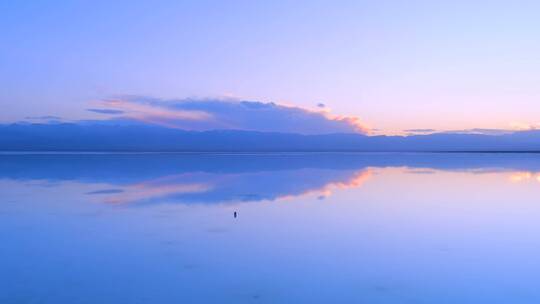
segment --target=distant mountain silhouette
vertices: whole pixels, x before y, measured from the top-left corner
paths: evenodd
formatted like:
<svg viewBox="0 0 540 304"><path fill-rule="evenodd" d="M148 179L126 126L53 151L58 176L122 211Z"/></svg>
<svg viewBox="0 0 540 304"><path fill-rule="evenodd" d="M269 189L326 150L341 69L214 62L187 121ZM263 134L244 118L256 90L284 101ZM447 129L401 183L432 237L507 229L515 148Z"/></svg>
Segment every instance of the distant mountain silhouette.
<svg viewBox="0 0 540 304"><path fill-rule="evenodd" d="M500 135L460 134L441 133L425 135L397 136L369 136L358 134L340 134L306 135L283 133L257 132L236 130L188 131L135 123L126 123L120 124L87 122L81 123L34 124L20 124L0 125L0 150L5 151L131 151L135 152L170 151L244 152L311 151L344 151L383 152L424 151L428 152L441 151L455 152L460 151L476 152L481 151L499 151L503 152L522 151L540 151L540 131L526 131Z"/></svg>

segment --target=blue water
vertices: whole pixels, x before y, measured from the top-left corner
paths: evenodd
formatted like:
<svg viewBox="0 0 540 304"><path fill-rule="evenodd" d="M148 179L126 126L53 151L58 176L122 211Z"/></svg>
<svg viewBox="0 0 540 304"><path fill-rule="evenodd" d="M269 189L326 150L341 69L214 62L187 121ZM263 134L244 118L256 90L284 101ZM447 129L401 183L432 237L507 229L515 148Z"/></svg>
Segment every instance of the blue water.
<svg viewBox="0 0 540 304"><path fill-rule="evenodd" d="M540 155L532 154L327 154L122 154L0 155L0 303L386 303L540 303L540 199Z"/></svg>

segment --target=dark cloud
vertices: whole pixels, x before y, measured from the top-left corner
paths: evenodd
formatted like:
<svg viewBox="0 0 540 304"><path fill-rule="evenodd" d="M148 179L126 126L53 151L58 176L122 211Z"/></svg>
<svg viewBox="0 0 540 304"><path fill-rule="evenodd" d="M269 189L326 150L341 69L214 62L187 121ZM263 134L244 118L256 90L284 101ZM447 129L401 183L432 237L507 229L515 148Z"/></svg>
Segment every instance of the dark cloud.
<svg viewBox="0 0 540 304"><path fill-rule="evenodd" d="M424 129L408 129L403 131L411 135L420 134L458 134L481 135L499 135L510 134L516 132L516 130L500 129L476 128L471 129L451 130L446 130Z"/></svg>
<svg viewBox="0 0 540 304"><path fill-rule="evenodd" d="M124 190L120 189L103 189L105 190L99 190L85 193L89 195L106 194L115 194L124 192Z"/></svg>
<svg viewBox="0 0 540 304"><path fill-rule="evenodd" d="M25 117L25 119L32 120L61 120L62 118L58 116L48 115L44 116L31 116Z"/></svg>
<svg viewBox="0 0 540 304"><path fill-rule="evenodd" d="M108 112L117 111L123 113L123 117L134 119L147 123L160 125L173 128L192 130L207 130L226 129L307 134L354 133L366 133L370 131L355 117L334 115L326 111L313 110L269 102L225 100L216 99L192 99L166 100L142 96L129 96L103 101L102 105Z"/></svg>
<svg viewBox="0 0 540 304"><path fill-rule="evenodd" d="M438 130L432 129L406 129L408 130L404 130L404 132L411 133L433 133L437 131Z"/></svg>
<svg viewBox="0 0 540 304"><path fill-rule="evenodd" d="M471 134L490 135L498 135L511 134L516 132L516 130L500 129L496 129L476 128L472 128L474 129L453 130L444 131L443 133L454 134Z"/></svg>
<svg viewBox="0 0 540 304"><path fill-rule="evenodd" d="M109 114L113 115L120 114L124 114L124 111L120 110L110 109L87 109L87 111L93 112L101 114Z"/></svg>

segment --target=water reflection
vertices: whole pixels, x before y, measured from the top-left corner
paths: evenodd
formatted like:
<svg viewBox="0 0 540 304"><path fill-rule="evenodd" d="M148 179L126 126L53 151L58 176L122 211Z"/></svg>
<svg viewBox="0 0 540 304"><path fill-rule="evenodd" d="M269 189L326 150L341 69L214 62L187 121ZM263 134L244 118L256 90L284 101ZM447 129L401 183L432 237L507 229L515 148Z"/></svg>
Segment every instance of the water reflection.
<svg viewBox="0 0 540 304"><path fill-rule="evenodd" d="M115 193L108 195L103 195L105 203L126 204L143 204L165 202L190 203L213 203L269 201L289 198L308 194L317 193L322 197L330 195L334 189L339 189L358 186L369 177L370 170L362 170L358 171L350 170L338 171L310 169L301 169L289 171L261 171L226 174L196 172L167 176L131 184L117 185L118 189L108 189L93 191L103 194Z"/></svg>
<svg viewBox="0 0 540 304"><path fill-rule="evenodd" d="M405 172L411 174L433 174L437 171L465 171L477 174L491 172L508 172L510 182L521 182L533 179L540 181L540 166L539 157L534 154L410 154L388 153L342 154L323 153L319 154L257 154L245 155L231 154L80 154L56 155L0 155L0 178L17 181L38 181L45 186L56 187L68 182L75 182L93 186L93 190L85 192L96 200L108 204L146 205L159 203L208 204L283 200L305 195L315 195L322 199L341 189L359 187L373 176L377 168L394 167L406 168Z"/></svg>
<svg viewBox="0 0 540 304"><path fill-rule="evenodd" d="M524 171L520 172L516 172L512 173L509 177L509 180L516 183L521 182L533 181L540 182L540 172Z"/></svg>
<svg viewBox="0 0 540 304"><path fill-rule="evenodd" d="M536 282L540 279L539 198L540 154L379 154L183 155L0 155L0 243L0 303L368 303L540 303L540 292Z"/></svg>

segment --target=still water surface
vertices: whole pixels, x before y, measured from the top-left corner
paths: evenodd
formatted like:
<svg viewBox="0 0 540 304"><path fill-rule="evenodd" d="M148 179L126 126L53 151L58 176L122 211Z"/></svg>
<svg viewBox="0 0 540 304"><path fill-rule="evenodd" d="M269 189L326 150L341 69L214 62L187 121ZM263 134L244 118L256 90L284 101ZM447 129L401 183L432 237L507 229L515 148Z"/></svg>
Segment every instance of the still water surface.
<svg viewBox="0 0 540 304"><path fill-rule="evenodd" d="M0 303L405 303L540 303L540 155L529 154L277 154L241 155L191 154L107 155L0 155Z"/></svg>

